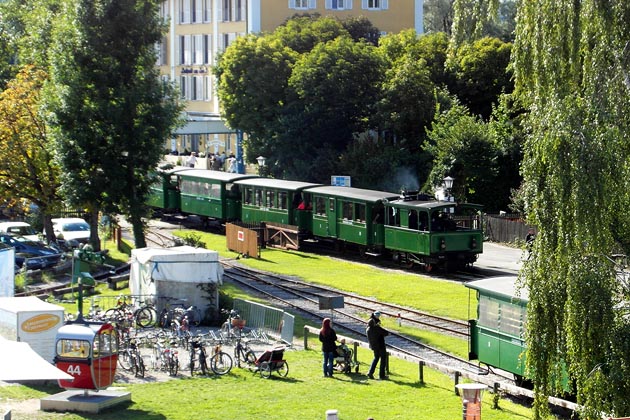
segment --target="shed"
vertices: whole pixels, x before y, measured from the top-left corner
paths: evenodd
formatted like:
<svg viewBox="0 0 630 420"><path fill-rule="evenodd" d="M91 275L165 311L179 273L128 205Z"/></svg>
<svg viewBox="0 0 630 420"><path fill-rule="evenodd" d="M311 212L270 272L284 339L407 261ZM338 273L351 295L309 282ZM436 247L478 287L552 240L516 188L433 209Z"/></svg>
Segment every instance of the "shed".
<svg viewBox="0 0 630 420"><path fill-rule="evenodd" d="M0 297L0 336L10 340L28 343L34 351L47 361L52 362L55 351L55 337L58 330L64 323L64 307L45 302L36 297Z"/></svg>
<svg viewBox="0 0 630 420"><path fill-rule="evenodd" d="M132 250L130 277L129 283L131 294L147 297L155 296L158 313L163 309L169 298L179 299L184 302L186 306L194 305L198 307L204 315L209 311L214 311L218 309L218 286L222 284L223 269L220 263L218 252L189 246L181 246L169 248L144 248Z"/></svg>

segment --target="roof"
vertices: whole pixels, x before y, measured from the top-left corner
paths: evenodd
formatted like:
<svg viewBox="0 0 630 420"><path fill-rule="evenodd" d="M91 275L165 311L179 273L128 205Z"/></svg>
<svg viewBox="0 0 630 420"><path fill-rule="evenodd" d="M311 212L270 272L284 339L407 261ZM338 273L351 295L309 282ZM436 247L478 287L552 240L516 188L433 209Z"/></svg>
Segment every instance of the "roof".
<svg viewBox="0 0 630 420"><path fill-rule="evenodd" d="M287 190L294 191L299 191L303 189L322 185L320 184L310 183L306 182L285 180L281 180L269 178L251 178L249 179L241 180L234 182L241 185L249 185L253 186L264 187Z"/></svg>
<svg viewBox="0 0 630 420"><path fill-rule="evenodd" d="M175 167L168 169L158 169L158 172L165 174L184 173L182 172L193 171L196 169L184 166L175 166Z"/></svg>
<svg viewBox="0 0 630 420"><path fill-rule="evenodd" d="M469 203L461 203L442 201L433 200L427 201L423 201L415 200L407 201L399 199L388 203L393 206L405 208L418 208L430 210L438 209L455 207L470 208L476 208L481 209L484 207L481 205Z"/></svg>
<svg viewBox="0 0 630 420"><path fill-rule="evenodd" d="M189 178L197 178L221 181L224 182L233 182L240 179L257 178L257 175L232 173L220 171L213 170L199 169L192 169L188 171L181 171L176 173L182 177Z"/></svg>
<svg viewBox="0 0 630 420"><path fill-rule="evenodd" d="M522 287L518 288L517 285L518 276L503 276L499 277L495 277L466 283L465 286L472 289L477 290L486 295L495 295L510 298L516 298L526 302L529 298L529 294L527 289Z"/></svg>
<svg viewBox="0 0 630 420"><path fill-rule="evenodd" d="M63 306L56 305L43 301L36 297L33 296L29 297L0 297L0 309L14 313L23 312L57 311L63 312L64 310Z"/></svg>
<svg viewBox="0 0 630 420"><path fill-rule="evenodd" d="M397 198L399 194L389 192L369 190L349 187L335 186L317 186L319 187L308 188L307 191L311 193L337 197L342 197L372 202L383 200L391 200Z"/></svg>

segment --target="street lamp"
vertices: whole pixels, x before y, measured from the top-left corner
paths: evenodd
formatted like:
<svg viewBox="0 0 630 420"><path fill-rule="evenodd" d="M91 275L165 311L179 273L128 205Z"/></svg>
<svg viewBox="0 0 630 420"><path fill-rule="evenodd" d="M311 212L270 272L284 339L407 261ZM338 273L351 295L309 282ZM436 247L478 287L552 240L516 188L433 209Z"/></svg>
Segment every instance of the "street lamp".
<svg viewBox="0 0 630 420"><path fill-rule="evenodd" d="M262 176L263 171L266 164L266 158L261 155L256 158L259 168L258 170L259 174L259 176Z"/></svg>
<svg viewBox="0 0 630 420"><path fill-rule="evenodd" d="M450 177L451 176L447 176L443 179L445 191L445 197L446 201L454 201L454 197L451 196L451 190L453 186L454 178Z"/></svg>

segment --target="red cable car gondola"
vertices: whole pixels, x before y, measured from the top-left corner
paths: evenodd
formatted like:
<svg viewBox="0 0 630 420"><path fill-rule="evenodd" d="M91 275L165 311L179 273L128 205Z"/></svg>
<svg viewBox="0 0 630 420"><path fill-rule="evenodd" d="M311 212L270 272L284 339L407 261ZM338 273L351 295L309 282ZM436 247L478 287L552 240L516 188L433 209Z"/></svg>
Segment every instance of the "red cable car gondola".
<svg viewBox="0 0 630 420"><path fill-rule="evenodd" d="M113 325L108 323L92 323L86 322L81 319L74 323L69 323L59 329L56 335L56 353L54 361L57 368L73 376L75 380L58 380L59 386L68 389L98 390L106 388L112 384L114 380L118 356L118 346L117 335Z"/></svg>

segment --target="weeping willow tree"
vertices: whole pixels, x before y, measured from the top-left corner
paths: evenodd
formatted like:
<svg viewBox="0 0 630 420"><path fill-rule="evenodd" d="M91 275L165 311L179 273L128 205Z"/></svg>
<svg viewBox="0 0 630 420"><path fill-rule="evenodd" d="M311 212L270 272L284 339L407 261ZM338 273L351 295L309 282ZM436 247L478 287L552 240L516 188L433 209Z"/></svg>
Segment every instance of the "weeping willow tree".
<svg viewBox="0 0 630 420"><path fill-rule="evenodd" d="M630 315L628 308L629 293L610 258L613 253L630 253L629 141L630 123L630 3L624 0L521 0L519 4L513 56L516 95L528 111L526 140L522 168L528 221L539 228L533 255L524 266L521 277L529 295L526 364L537 394L534 406L535 419L548 416L547 395L562 393L569 386L583 408L582 418L601 418L603 413L620 416L630 414ZM456 0L451 52L462 43L474 40L496 6L493 0Z"/></svg>
<svg viewBox="0 0 630 420"><path fill-rule="evenodd" d="M521 276L530 293L527 336L527 369L533 378L537 397L534 406L535 418L544 418L548 413L546 396L560 392L565 384L571 386L584 410L582 418L601 418L601 413L630 416L630 327L620 308L628 293L621 286L609 256L615 252L627 252L629 208L628 170L630 107L630 3L625 0L526 0L519 3L513 59L517 95L529 111L528 131L522 167L529 222L539 227L533 256L525 265Z"/></svg>

